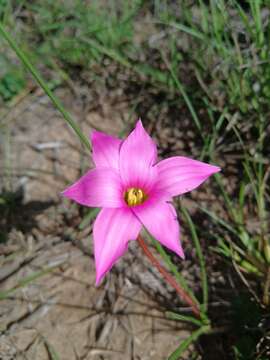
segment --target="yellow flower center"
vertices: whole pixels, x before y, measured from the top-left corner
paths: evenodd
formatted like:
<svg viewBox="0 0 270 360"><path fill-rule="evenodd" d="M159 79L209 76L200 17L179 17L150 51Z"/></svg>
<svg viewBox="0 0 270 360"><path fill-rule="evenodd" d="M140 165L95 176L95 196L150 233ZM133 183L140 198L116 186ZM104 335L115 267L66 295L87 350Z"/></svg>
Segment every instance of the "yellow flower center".
<svg viewBox="0 0 270 360"><path fill-rule="evenodd" d="M147 196L144 192L144 191L138 188L129 188L125 193L124 198L128 206L134 206L142 204L147 198Z"/></svg>

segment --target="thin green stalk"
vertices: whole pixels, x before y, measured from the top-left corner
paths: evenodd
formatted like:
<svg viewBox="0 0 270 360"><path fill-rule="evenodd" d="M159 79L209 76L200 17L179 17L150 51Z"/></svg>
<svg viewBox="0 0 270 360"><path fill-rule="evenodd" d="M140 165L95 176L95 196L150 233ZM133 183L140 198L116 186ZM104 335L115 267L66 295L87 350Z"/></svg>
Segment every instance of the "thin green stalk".
<svg viewBox="0 0 270 360"><path fill-rule="evenodd" d="M12 185L11 160L11 142L10 129L8 125L7 125L3 132L4 153L4 182L6 186L6 190L11 191L12 191Z"/></svg>
<svg viewBox="0 0 270 360"><path fill-rule="evenodd" d="M192 237L199 260L201 275L201 279L203 296L203 300L202 309L204 313L207 311L208 301L208 285L206 269L205 260L203 255L202 250L197 234L195 227L190 216L189 215L188 211L183 207L182 206L182 210L190 228L191 233Z"/></svg>
<svg viewBox="0 0 270 360"><path fill-rule="evenodd" d="M202 137L204 136L201 133L202 127L200 121L194 108L185 90L183 85L181 84L174 71L172 67L167 60L165 56L161 53L163 59L167 67L176 86L183 97L184 101L185 101L188 108L190 112L194 122Z"/></svg>
<svg viewBox="0 0 270 360"><path fill-rule="evenodd" d="M140 75L145 75L150 77L155 85L161 84L162 85L167 84L167 76L161 71L153 67L146 64L137 64L130 62L128 58L124 57L120 52L115 50L116 49L109 48L100 44L96 41L92 39L82 37L81 40L86 43L92 47L100 53L112 59L112 60L129 69Z"/></svg>
<svg viewBox="0 0 270 360"><path fill-rule="evenodd" d="M99 52L106 55L107 56L123 66L128 68L132 68L132 64L124 57L118 52L113 49L106 47L100 44L96 41L89 38L82 37L81 40L97 50Z"/></svg>
<svg viewBox="0 0 270 360"><path fill-rule="evenodd" d="M257 46L259 47L262 46L262 45L264 41L264 36L262 23L261 14L261 9L262 1L260 0L255 0L257 1L251 0L248 2L250 3L251 11L254 20L256 32L255 33L255 38L257 42Z"/></svg>
<svg viewBox="0 0 270 360"><path fill-rule="evenodd" d="M187 322L200 327L204 324L199 320L192 316L188 316L172 312L173 311L168 311L167 313L166 311L166 316L171 319L174 320Z"/></svg>
<svg viewBox="0 0 270 360"><path fill-rule="evenodd" d="M27 56L17 45L12 37L5 29L0 22L0 35L7 41L10 46L14 51L28 71L29 71L40 86L51 100L54 105L59 111L63 116L66 121L71 127L73 129L80 140L86 147L90 151L90 144L87 138L83 133L79 126L73 119L70 113L65 110L59 99L55 96L41 76L33 65L32 65Z"/></svg>
<svg viewBox="0 0 270 360"><path fill-rule="evenodd" d="M235 235L235 236L239 236L239 234L237 230L233 228L230 224L219 217L213 212L212 212L205 208L200 206L198 206L199 209L205 213L215 221L216 223L221 225Z"/></svg>
<svg viewBox="0 0 270 360"><path fill-rule="evenodd" d="M266 185L265 180L264 167L262 163L259 163L257 173L258 182L257 180L258 186L258 192L257 190L258 197L257 201L258 205L258 213L261 226L260 236L261 240L259 244L259 249L262 250L267 248L268 244L266 239L266 235L268 230L267 222L265 221L267 216L266 214L265 197L265 191ZM265 135L264 131L265 127L265 121L263 115L261 115L259 120L259 124L258 126L259 130L259 134L258 149L260 154L263 154L264 142Z"/></svg>
<svg viewBox="0 0 270 360"><path fill-rule="evenodd" d="M88 226L93 219L99 213L100 209L98 208L91 208L91 209L87 211L79 225L79 229L82 230L87 226Z"/></svg>
<svg viewBox="0 0 270 360"><path fill-rule="evenodd" d="M253 34L253 30L251 25L250 24L250 19L241 6L238 2L237 0L233 0L233 3L238 12L239 15L242 21L242 22L246 28L248 33L251 35Z"/></svg>
<svg viewBox="0 0 270 360"><path fill-rule="evenodd" d="M221 175L218 173L216 174L214 174L214 178L218 185L221 191L221 193L222 195L228 210L228 212L231 217L231 218L235 220L237 217L235 212L235 208L233 203L227 193L225 189L221 179Z"/></svg>
<svg viewBox="0 0 270 360"><path fill-rule="evenodd" d="M202 31L204 34L208 34L209 30L209 12L206 4L204 4L203 0L199 0L200 9L201 17L201 25Z"/></svg>
<svg viewBox="0 0 270 360"><path fill-rule="evenodd" d="M17 284L12 288L0 291L0 300L3 300L7 298L19 289L24 287L31 283L37 279L55 270L59 267L59 265L55 265L57 266L47 267L39 271L37 271L19 280Z"/></svg>
<svg viewBox="0 0 270 360"><path fill-rule="evenodd" d="M165 25L169 27L171 27L186 33L187 34L192 36L201 41L206 42L208 41L208 39L204 33L195 29L180 23L173 22L155 21L156 24L160 24Z"/></svg>
<svg viewBox="0 0 270 360"><path fill-rule="evenodd" d="M43 336L41 335L43 341L47 350L48 354L50 358L50 360L61 360L60 357L60 356L56 351L54 347L53 347L51 343L49 343L47 339Z"/></svg>
<svg viewBox="0 0 270 360"><path fill-rule="evenodd" d="M210 326L206 325L207 326L203 326L197 330L192 333L188 338L184 340L176 350L169 356L168 360L179 360L180 358L180 357L187 348L203 334L205 334L209 332L210 328Z"/></svg>

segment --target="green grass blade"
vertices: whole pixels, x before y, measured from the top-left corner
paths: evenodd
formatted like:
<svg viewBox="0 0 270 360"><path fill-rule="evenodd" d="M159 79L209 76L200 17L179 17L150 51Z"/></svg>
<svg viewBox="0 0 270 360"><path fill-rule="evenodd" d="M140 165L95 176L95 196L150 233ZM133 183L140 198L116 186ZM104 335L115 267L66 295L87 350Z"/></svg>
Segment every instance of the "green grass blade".
<svg viewBox="0 0 270 360"><path fill-rule="evenodd" d="M168 75L161 71L147 64L135 64L129 61L129 59L124 56L118 51L113 48L110 48L100 44L96 41L92 39L82 37L84 38L80 39L85 43L86 43L94 49L100 53L110 58L114 61L140 75L145 75L151 78L154 83L166 84L167 86L168 80Z"/></svg>
<svg viewBox="0 0 270 360"><path fill-rule="evenodd" d="M218 173L216 174L214 174L214 178L218 185L221 191L221 193L225 202L226 206L231 217L233 219L237 222L237 215L235 211L235 207L234 204L227 193L225 189L221 179L221 175Z"/></svg>
<svg viewBox="0 0 270 360"><path fill-rule="evenodd" d="M79 226L79 229L82 230L88 225L93 218L97 215L100 210L99 208L93 208L89 210L83 218Z"/></svg>
<svg viewBox="0 0 270 360"><path fill-rule="evenodd" d="M198 208L210 217L217 223L221 225L232 233L238 237L239 235L239 234L236 229L235 229L227 222L222 219L214 213L207 209L203 207L199 206L198 207Z"/></svg>
<svg viewBox="0 0 270 360"><path fill-rule="evenodd" d="M193 332L187 339L183 341L177 349L169 356L168 360L179 360L180 357L187 348L203 334L207 333L210 329L210 326L204 326L199 329Z"/></svg>
<svg viewBox="0 0 270 360"><path fill-rule="evenodd" d="M207 5L202 1L204 0L199 0L199 3L201 15L201 26L203 33L208 34L209 30L209 13Z"/></svg>
<svg viewBox="0 0 270 360"><path fill-rule="evenodd" d="M26 286L34 281L39 278L51 272L60 266L58 265L59 266L54 266L45 268L39 271L37 271L24 278L20 280L19 281L15 287L11 288L6 290L0 291L0 300L3 300L7 298L17 290Z"/></svg>
<svg viewBox="0 0 270 360"><path fill-rule="evenodd" d="M196 30L196 29L185 25L180 23L170 22L156 21L157 24L167 25L166 26L174 28L194 37L200 40L200 41L207 42L208 40L208 38L200 31Z"/></svg>
<svg viewBox="0 0 270 360"><path fill-rule="evenodd" d="M45 344L48 354L50 358L50 360L61 360L60 357L52 345L43 337L43 340Z"/></svg>
<svg viewBox="0 0 270 360"><path fill-rule="evenodd" d="M24 52L19 48L14 40L10 35L5 29L0 22L0 35L5 39L21 61L28 71L29 71L40 86L51 100L54 105L59 111L63 116L65 120L71 127L73 129L80 140L86 147L90 151L90 144L87 138L83 133L79 126L73 119L70 113L66 111L64 107L61 103L59 99L55 96L41 76L36 69L32 64Z"/></svg>
<svg viewBox="0 0 270 360"><path fill-rule="evenodd" d="M191 114L193 120L200 134L201 134L202 127L199 119L196 112L188 95L184 87L181 83L177 77L173 68L169 63L163 54L161 53L163 60L165 63L171 75L172 79L174 82L176 87L179 91L183 98Z"/></svg>
<svg viewBox="0 0 270 360"><path fill-rule="evenodd" d="M123 56L117 51L112 48L107 47L100 44L96 41L92 39L83 37L81 40L89 45L93 48L95 49L102 54L106 55L107 56L116 62L117 62L123 66L128 68L132 68L132 64Z"/></svg>
<svg viewBox="0 0 270 360"><path fill-rule="evenodd" d="M241 18L242 22L245 26L249 34L251 35L253 34L253 30L251 25L250 27L250 19L241 6L238 2L238 0L233 0L233 3L238 12L238 13Z"/></svg>
<svg viewBox="0 0 270 360"><path fill-rule="evenodd" d="M264 39L264 35L262 23L261 14L261 9L262 1L260 0L255 0L257 1L250 0L249 3L250 3L251 11L254 21L256 30L256 34L257 46L262 46Z"/></svg>
<svg viewBox="0 0 270 360"><path fill-rule="evenodd" d="M196 229L192 220L187 210L183 207L182 206L182 210L190 229L192 238L193 240L199 261L201 273L201 279L203 296L203 300L202 309L204 313L206 313L208 304L208 283L207 279L206 268L205 259L203 255L202 250L199 239L198 238Z"/></svg>
<svg viewBox="0 0 270 360"><path fill-rule="evenodd" d="M201 321L191 316L182 315L171 311L167 311L169 312L166 312L166 316L171 319L174 320L187 322L200 327L203 325Z"/></svg>

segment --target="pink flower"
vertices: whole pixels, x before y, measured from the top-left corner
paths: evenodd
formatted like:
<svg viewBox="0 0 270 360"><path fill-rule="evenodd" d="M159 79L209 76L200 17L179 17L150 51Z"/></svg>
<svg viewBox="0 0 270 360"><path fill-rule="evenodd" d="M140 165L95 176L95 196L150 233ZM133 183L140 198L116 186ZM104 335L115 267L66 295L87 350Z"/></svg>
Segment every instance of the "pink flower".
<svg viewBox="0 0 270 360"><path fill-rule="evenodd" d="M95 221L93 230L96 271L96 286L114 264L125 252L128 246L128 241L136 239L143 226L163 245L184 259L184 255L180 240L180 231L175 210L171 203L172 197L183 194L197 187L211 175L219 171L218 167L184 157L176 156L157 162L157 152L156 145L144 129L140 119L135 128L124 141L117 138L97 131L93 131L91 137L93 152L93 157L96 167L90 170L76 182L64 191L63 195L85 206L102 208Z"/></svg>

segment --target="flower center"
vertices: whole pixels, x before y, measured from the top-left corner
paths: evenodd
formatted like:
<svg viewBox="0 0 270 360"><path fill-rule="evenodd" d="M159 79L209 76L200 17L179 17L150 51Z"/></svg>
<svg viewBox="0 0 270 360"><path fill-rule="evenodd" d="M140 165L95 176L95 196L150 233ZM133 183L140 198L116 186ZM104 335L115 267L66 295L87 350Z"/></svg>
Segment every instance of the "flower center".
<svg viewBox="0 0 270 360"><path fill-rule="evenodd" d="M147 195L141 189L137 188L129 188L125 193L124 198L128 206L134 206L142 204L147 198Z"/></svg>

